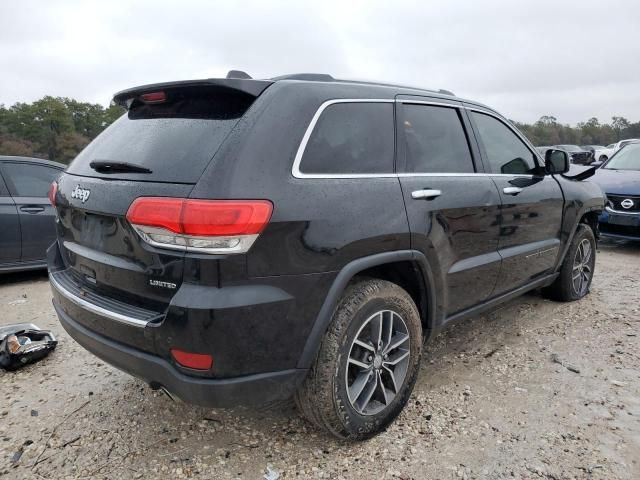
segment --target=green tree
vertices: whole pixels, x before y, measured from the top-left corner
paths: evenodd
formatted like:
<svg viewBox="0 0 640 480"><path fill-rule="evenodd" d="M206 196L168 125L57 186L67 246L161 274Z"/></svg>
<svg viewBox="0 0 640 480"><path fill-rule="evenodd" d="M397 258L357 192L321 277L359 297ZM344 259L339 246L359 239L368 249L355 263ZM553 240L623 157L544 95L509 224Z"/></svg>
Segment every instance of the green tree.
<svg viewBox="0 0 640 480"><path fill-rule="evenodd" d="M630 123L626 118L617 116L613 116L612 119L611 126L616 134L616 140L619 141L622 139L622 133L630 127Z"/></svg>

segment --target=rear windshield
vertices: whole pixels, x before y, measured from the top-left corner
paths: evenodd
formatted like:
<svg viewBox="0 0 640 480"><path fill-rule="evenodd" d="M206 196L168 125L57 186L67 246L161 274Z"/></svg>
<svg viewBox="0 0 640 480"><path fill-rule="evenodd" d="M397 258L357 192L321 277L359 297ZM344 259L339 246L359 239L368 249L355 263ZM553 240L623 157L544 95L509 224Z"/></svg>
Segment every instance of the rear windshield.
<svg viewBox="0 0 640 480"><path fill-rule="evenodd" d="M255 99L252 95L228 90L208 89L208 91L182 91L166 92L167 102L155 104L147 104L135 99L127 112L103 132L80 153L68 168L68 172L77 175L107 178L179 183L196 183L217 150L230 132ZM150 170L150 173L128 172L99 172L90 166L91 162L121 162Z"/></svg>

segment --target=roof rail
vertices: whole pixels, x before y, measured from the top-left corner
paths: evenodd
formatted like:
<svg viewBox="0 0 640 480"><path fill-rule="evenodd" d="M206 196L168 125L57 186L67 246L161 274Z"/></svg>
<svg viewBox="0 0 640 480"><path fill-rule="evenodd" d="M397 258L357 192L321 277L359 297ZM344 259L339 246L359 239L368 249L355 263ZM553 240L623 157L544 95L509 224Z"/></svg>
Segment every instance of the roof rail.
<svg viewBox="0 0 640 480"><path fill-rule="evenodd" d="M290 74L274 77L270 79L275 81L280 80L293 80L316 81L334 81L334 79L331 75L327 74L311 73L299 73L297 74Z"/></svg>

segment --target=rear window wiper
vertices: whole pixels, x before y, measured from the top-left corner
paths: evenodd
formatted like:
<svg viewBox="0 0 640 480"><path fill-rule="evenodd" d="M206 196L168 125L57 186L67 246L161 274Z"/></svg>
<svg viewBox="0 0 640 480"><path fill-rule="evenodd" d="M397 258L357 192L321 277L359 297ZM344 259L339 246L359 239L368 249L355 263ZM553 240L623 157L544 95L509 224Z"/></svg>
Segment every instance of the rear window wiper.
<svg viewBox="0 0 640 480"><path fill-rule="evenodd" d="M141 166L125 162L103 161L92 161L89 165L91 168L100 173L141 173L148 174L153 173L151 169Z"/></svg>

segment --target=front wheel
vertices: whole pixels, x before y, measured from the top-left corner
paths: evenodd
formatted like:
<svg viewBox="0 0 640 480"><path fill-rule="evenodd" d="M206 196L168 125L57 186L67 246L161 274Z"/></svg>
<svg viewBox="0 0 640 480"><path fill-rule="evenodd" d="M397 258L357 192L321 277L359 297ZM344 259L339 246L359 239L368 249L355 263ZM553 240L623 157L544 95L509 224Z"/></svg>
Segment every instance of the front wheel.
<svg viewBox="0 0 640 480"><path fill-rule="evenodd" d="M560 275L552 285L544 290L545 294L552 299L562 301L575 301L585 296L589 291L593 276L595 267L596 245L594 233L591 228L584 224L579 224L560 271Z"/></svg>
<svg viewBox="0 0 640 480"><path fill-rule="evenodd" d="M378 433L394 420L406 404L416 380L421 356L422 338L421 320L414 302L407 292L395 284L381 280L364 280L349 287L340 301L329 328L322 341L318 355L305 382L296 395L296 403L305 417L319 427L338 437L353 440L362 440Z"/></svg>

